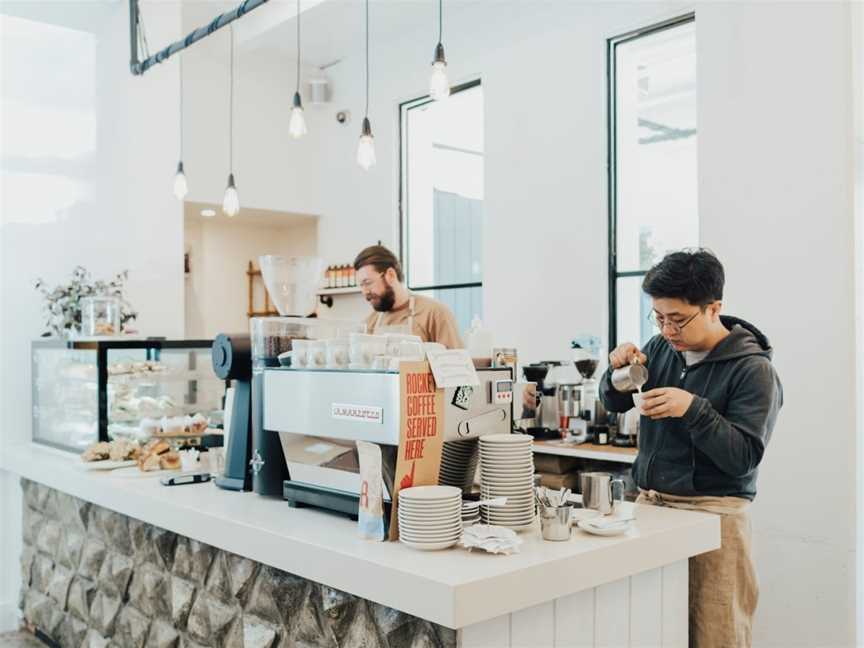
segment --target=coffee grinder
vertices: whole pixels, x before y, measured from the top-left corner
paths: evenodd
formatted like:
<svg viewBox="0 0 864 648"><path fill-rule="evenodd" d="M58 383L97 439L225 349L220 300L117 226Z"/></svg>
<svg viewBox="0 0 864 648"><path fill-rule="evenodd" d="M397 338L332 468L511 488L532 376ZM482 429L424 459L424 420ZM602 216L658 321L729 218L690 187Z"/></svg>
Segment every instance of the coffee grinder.
<svg viewBox="0 0 864 648"><path fill-rule="evenodd" d="M214 371L219 378L226 381L226 389L224 409L225 461L223 473L215 477L216 485L226 490L246 491L251 490L252 480L249 464L252 435L251 384L252 368L250 335L231 335L220 333L214 340L211 350L211 358Z"/></svg>

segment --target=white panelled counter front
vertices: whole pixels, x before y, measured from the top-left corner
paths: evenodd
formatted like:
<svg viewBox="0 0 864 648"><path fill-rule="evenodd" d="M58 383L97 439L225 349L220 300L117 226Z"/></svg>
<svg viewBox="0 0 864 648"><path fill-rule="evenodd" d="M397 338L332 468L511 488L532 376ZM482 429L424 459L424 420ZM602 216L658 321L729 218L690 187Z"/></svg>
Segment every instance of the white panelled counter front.
<svg viewBox="0 0 864 648"><path fill-rule="evenodd" d="M524 542L518 555L491 555L458 548L434 552L419 552L398 543L365 541L357 536L356 523L344 517L313 509L293 509L281 500L218 489L211 483L167 488L154 477L117 477L108 472L82 471L78 457L30 444L7 449L0 460L3 469L85 501L249 559L459 631L459 646L687 646L687 558L720 547L720 519L712 515L643 505L635 506L636 524L625 536L595 537L575 529L570 542L543 542L538 528L521 534Z"/></svg>

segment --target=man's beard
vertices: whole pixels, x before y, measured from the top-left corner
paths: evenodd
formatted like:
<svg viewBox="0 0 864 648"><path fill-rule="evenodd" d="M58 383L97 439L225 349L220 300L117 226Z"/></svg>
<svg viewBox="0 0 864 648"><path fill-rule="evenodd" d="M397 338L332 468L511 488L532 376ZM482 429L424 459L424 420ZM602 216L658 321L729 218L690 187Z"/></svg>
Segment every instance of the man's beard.
<svg viewBox="0 0 864 648"><path fill-rule="evenodd" d="M373 307L373 309L379 312L389 312L393 307L395 303L395 293L391 286L385 286L385 291L380 295L370 295L369 301Z"/></svg>

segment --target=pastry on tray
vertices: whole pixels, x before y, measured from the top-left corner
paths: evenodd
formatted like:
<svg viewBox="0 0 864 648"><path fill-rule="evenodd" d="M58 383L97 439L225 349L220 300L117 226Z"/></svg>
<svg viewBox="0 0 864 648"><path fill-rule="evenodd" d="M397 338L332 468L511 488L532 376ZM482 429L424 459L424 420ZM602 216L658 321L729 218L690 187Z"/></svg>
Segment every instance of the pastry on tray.
<svg viewBox="0 0 864 648"><path fill-rule="evenodd" d="M161 456L170 452L170 446L167 442L160 440L153 440L143 447L137 460L139 468L143 471L153 471L161 469L160 460Z"/></svg>
<svg viewBox="0 0 864 648"><path fill-rule="evenodd" d="M180 455L176 452L171 451L159 456L159 463L162 469L167 470L176 470L181 468L181 460Z"/></svg>
<svg viewBox="0 0 864 648"><path fill-rule="evenodd" d="M208 419L200 413L196 413L191 419L189 426L190 432L193 434L203 434L206 430L209 424Z"/></svg>
<svg viewBox="0 0 864 648"><path fill-rule="evenodd" d="M88 462L106 460L109 458L111 450L111 445L107 442L97 442L92 444L82 453L81 457L83 461Z"/></svg>
<svg viewBox="0 0 864 648"><path fill-rule="evenodd" d="M120 461L136 459L140 451L140 447L136 442L126 439L116 439L110 443L109 459L113 461Z"/></svg>
<svg viewBox="0 0 864 648"><path fill-rule="evenodd" d="M185 417L163 417L161 421L162 434L166 436L181 436L187 433Z"/></svg>

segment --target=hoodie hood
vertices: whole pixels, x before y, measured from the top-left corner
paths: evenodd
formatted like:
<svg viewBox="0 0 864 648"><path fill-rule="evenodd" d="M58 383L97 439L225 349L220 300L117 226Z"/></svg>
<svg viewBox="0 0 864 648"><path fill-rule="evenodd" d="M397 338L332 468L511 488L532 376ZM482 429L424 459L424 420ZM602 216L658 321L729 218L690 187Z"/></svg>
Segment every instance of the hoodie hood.
<svg viewBox="0 0 864 648"><path fill-rule="evenodd" d="M721 316L721 321L726 328L730 330L730 334L719 343L703 361L708 362L723 361L747 356L760 355L770 359L773 354L773 350L767 337L754 325L742 319L730 316Z"/></svg>

